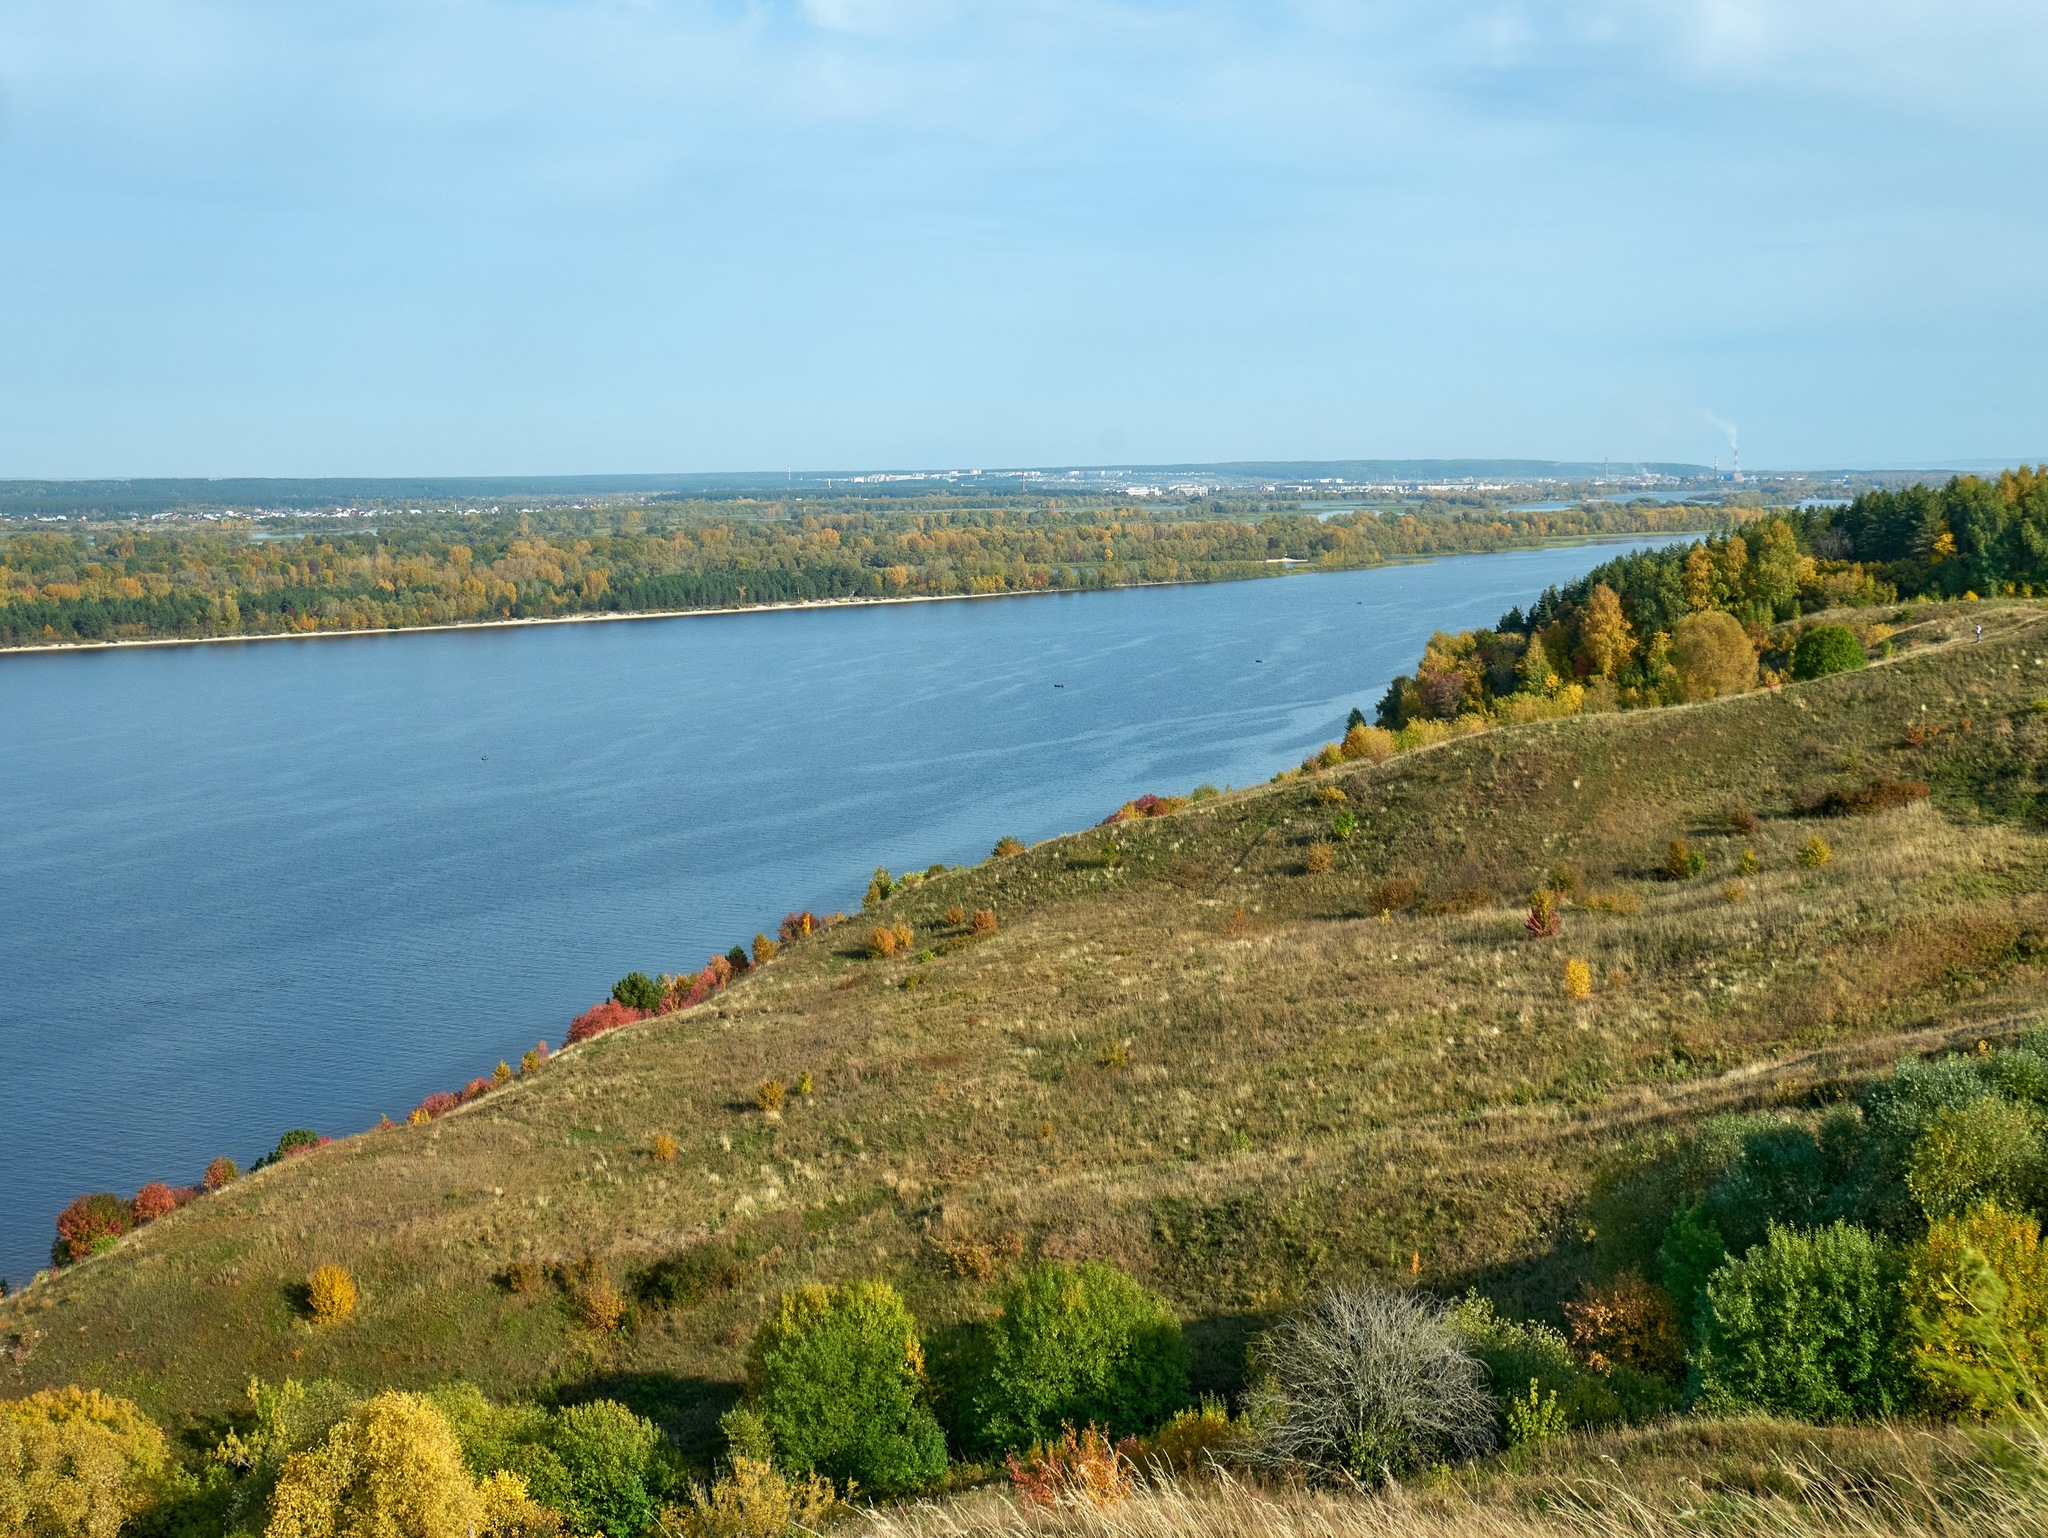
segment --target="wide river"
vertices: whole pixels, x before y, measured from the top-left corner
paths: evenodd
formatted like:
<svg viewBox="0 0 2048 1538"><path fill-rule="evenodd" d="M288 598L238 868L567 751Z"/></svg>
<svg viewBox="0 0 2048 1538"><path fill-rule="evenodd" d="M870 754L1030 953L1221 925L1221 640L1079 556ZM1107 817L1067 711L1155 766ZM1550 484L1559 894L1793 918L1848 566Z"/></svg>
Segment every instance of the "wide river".
<svg viewBox="0 0 2048 1538"><path fill-rule="evenodd" d="M47 1261L54 1215L76 1193L193 1181L216 1153L249 1163L293 1125L350 1133L550 1040L624 972L690 969L798 909L855 908L872 869L977 861L1003 834L1034 840L1096 822L1134 794L1261 781L1339 733L1349 708L1372 706L1433 630L1471 627L1645 540L1561 546L1353 572L1177 588L348 638L0 656L0 1275L21 1282Z"/></svg>

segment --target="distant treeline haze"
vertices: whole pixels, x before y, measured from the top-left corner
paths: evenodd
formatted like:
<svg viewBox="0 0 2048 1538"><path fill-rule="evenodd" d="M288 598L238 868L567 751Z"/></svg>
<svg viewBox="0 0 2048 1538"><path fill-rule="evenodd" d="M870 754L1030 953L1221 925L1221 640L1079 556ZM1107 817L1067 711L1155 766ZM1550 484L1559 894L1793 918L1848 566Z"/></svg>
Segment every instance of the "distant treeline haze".
<svg viewBox="0 0 2048 1538"><path fill-rule="evenodd" d="M1395 514L1217 516L1222 511L1035 508L812 513L766 506L753 518L701 507L552 511L538 514L397 516L383 528L260 539L247 527L148 529L134 527L0 534L0 645L361 630L586 614L717 608L795 602L1104 588L1147 583L1225 580L1277 574L1291 561L1345 569L1413 556L1499 549L1543 539L1693 529L1723 516L1700 508L1590 506L1542 513L1444 503Z"/></svg>

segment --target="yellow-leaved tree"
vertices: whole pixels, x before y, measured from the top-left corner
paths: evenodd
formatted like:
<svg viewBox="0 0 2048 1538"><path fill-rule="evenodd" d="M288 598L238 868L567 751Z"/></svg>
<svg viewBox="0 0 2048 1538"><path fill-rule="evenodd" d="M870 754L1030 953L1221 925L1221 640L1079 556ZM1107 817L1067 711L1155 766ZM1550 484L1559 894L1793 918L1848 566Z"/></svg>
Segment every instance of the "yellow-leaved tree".
<svg viewBox="0 0 2048 1538"><path fill-rule="evenodd" d="M1669 662L1686 700L1703 700L1753 687L1758 672L1755 652L1744 629L1734 617L1716 609L1686 615L1678 621L1672 634Z"/></svg>
<svg viewBox="0 0 2048 1538"><path fill-rule="evenodd" d="M37 1538L115 1538L124 1524L151 1503L166 1467L167 1451L163 1433L131 1402L91 1389L70 1386L37 1392L23 1399L0 1402L0 1533L33 1535Z"/></svg>
<svg viewBox="0 0 2048 1538"><path fill-rule="evenodd" d="M1636 652L1638 642L1616 594L1605 582L1595 586L1588 598L1580 626L1579 655L1591 674L1615 678Z"/></svg>
<svg viewBox="0 0 2048 1538"><path fill-rule="evenodd" d="M1915 1365L1936 1395L1954 1408L1986 1416L2018 1407L2039 1411L2048 1395L2048 1257L2036 1219L1986 1203L1963 1216L1945 1217L1932 1223L1924 1240L1908 1252L1905 1292Z"/></svg>

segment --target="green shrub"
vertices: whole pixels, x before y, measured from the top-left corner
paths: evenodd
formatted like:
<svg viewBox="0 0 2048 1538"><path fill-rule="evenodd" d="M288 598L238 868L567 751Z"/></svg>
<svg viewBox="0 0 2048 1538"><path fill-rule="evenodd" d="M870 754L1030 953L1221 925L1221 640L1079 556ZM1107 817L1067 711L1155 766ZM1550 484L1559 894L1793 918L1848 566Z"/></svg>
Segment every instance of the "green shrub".
<svg viewBox="0 0 2048 1538"><path fill-rule="evenodd" d="M1803 1228L1815 1227L1836 1214L1830 1210L1839 1197L1839 1187L1848 1175L1860 1129L1853 1119L1830 1118L1817 1135L1803 1125L1759 1119L1746 1121L1740 1139L1740 1153L1708 1194L1704 1206L1723 1236L1730 1252L1739 1255L1762 1241L1771 1224Z"/></svg>
<svg viewBox="0 0 2048 1538"><path fill-rule="evenodd" d="M1339 842L1347 842L1355 835L1357 827L1357 818L1351 810L1346 809L1337 813L1332 823L1332 834Z"/></svg>
<svg viewBox="0 0 2048 1538"><path fill-rule="evenodd" d="M293 1128L282 1134L271 1157L272 1161L280 1161L299 1150L315 1148L320 1145L320 1135L312 1128Z"/></svg>
<svg viewBox="0 0 2048 1538"><path fill-rule="evenodd" d="M1863 647L1847 627L1823 624L1809 630L1796 642L1791 661L1792 674L1797 679L1806 680L1866 666L1867 656Z"/></svg>
<svg viewBox="0 0 2048 1538"><path fill-rule="evenodd" d="M663 988L654 980L638 970L627 974L615 983L611 992L612 999L628 1008L651 1012L659 1009L663 1001Z"/></svg>
<svg viewBox="0 0 2048 1538"><path fill-rule="evenodd" d="M1991 1064L1976 1058L1952 1057L1931 1061L1908 1058L1898 1062L1889 1076L1873 1081L1860 1097L1865 1133L1854 1178L1859 1188L1856 1218L1885 1232L1903 1235L1918 1227L1924 1214L1905 1181L1912 1150L1939 1113L1967 1106L1992 1092L1988 1080Z"/></svg>
<svg viewBox="0 0 2048 1538"><path fill-rule="evenodd" d="M1611 1424L1623 1418L1622 1404L1605 1378L1578 1365L1564 1334L1549 1325L1500 1318L1489 1300L1471 1293L1446 1316L1450 1327L1484 1365L1495 1388L1512 1395L1518 1385L1533 1385L1554 1401L1565 1426L1590 1427ZM1508 1403L1497 1408L1505 1416Z"/></svg>
<svg viewBox="0 0 2048 1538"><path fill-rule="evenodd" d="M555 1415L548 1446L566 1474L566 1499L558 1510L578 1533L637 1534L652 1524L659 1511L664 1472L659 1461L660 1435L654 1425L615 1401L601 1400L562 1409Z"/></svg>
<svg viewBox="0 0 2048 1538"><path fill-rule="evenodd" d="M1906 1163L1905 1184L1929 1220L1958 1216L1987 1201L2012 1211L2034 1206L2041 1186L2042 1152L2038 1118L2030 1110L1987 1095L1963 1106L1946 1109L1936 1114L1916 1141Z"/></svg>
<svg viewBox="0 0 2048 1538"><path fill-rule="evenodd" d="M1680 1323L1689 1340L1697 1341L1699 1308L1709 1280L1728 1261L1728 1247L1716 1221L1699 1203L1681 1209L1670 1223L1659 1250L1659 1271L1666 1289L1674 1299Z"/></svg>
<svg viewBox="0 0 2048 1538"><path fill-rule="evenodd" d="M1774 1132L1784 1124L1774 1119L1757 1116L1722 1116L1709 1119L1689 1134L1660 1134L1633 1142L1596 1174L1588 1203L1599 1269L1604 1276L1633 1271L1649 1276L1660 1276L1660 1247L1675 1216L1683 1208L1705 1201L1740 1162L1752 1134Z"/></svg>
<svg viewBox="0 0 2048 1538"><path fill-rule="evenodd" d="M1569 1429L1569 1423L1554 1391L1542 1394L1537 1380L1531 1378L1526 1395L1510 1397L1506 1406L1506 1439L1510 1447L1546 1440L1562 1434Z"/></svg>
<svg viewBox="0 0 2048 1538"><path fill-rule="evenodd" d="M1935 1221L1925 1239L1907 1253L1904 1289L1914 1362L1933 1402L1950 1411L1989 1415L2022 1406L2038 1410L2048 1387L2048 1257L2036 1220L1985 1204L1964 1217Z"/></svg>
<svg viewBox="0 0 2048 1538"><path fill-rule="evenodd" d="M1863 1229L1840 1222L1811 1234L1773 1226L1764 1244L1725 1266L1708 1282L1693 1365L1700 1404L1713 1411L1755 1409L1823 1423L1889 1416L1905 1408L1912 1395L1911 1375L1903 1350L1899 1265L1880 1242Z"/></svg>
<svg viewBox="0 0 2048 1538"><path fill-rule="evenodd" d="M821 1474L841 1484L851 1479L870 1495L886 1497L922 1488L942 1477L947 1465L944 1437L925 1398L922 1347L915 1320L894 1290L881 1282L862 1282L839 1288L809 1286L784 1295L775 1313L754 1338L747 1370L747 1404L772 1435L778 1467L795 1474Z"/></svg>
<svg viewBox="0 0 2048 1538"><path fill-rule="evenodd" d="M1002 1298L1002 1315L992 1326L986 1379L974 1397L974 1418L983 1444L1000 1451L1056 1438L1063 1426L1095 1425L1114 1438L1152 1431L1189 1402L1188 1356L1179 1321L1168 1305L1123 1272L1096 1260L1073 1266L1046 1261L1014 1280Z"/></svg>
<svg viewBox="0 0 2048 1538"><path fill-rule="evenodd" d="M1985 1076L1998 1092L2011 1101L2041 1109L2048 1109L2048 1057L2030 1043L1994 1054L1985 1066Z"/></svg>
<svg viewBox="0 0 2048 1538"><path fill-rule="evenodd" d="M1667 849L1664 869L1667 876L1675 880L1695 879L1703 873L1706 863L1704 853L1692 848L1682 840L1672 840Z"/></svg>

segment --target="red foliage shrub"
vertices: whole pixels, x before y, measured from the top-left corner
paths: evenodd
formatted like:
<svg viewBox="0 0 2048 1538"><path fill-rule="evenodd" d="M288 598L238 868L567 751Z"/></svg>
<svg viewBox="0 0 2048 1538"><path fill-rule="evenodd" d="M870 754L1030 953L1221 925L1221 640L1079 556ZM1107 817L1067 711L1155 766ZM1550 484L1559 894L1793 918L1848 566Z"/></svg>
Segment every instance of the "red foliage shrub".
<svg viewBox="0 0 2048 1538"><path fill-rule="evenodd" d="M460 1098L462 1102L466 1103L474 1100L494 1087L491 1080L487 1078L476 1078L469 1082L461 1093Z"/></svg>
<svg viewBox="0 0 2048 1538"><path fill-rule="evenodd" d="M982 935L993 933L998 927L997 917L993 909L980 909L975 912L970 921L970 932L975 935Z"/></svg>
<svg viewBox="0 0 2048 1538"><path fill-rule="evenodd" d="M124 1235L134 1223L130 1204L112 1193L96 1193L75 1198L56 1219L58 1242L53 1251L53 1259L60 1264L79 1259L89 1253L97 1241Z"/></svg>
<svg viewBox="0 0 2048 1538"><path fill-rule="evenodd" d="M718 955L711 957L704 971L712 977L712 988L722 987L729 983L735 972L735 966L727 956Z"/></svg>
<svg viewBox="0 0 2048 1538"><path fill-rule="evenodd" d="M449 1092L434 1092L424 1098L418 1109L430 1118L438 1117L453 1109L461 1103L459 1097Z"/></svg>
<svg viewBox="0 0 2048 1538"><path fill-rule="evenodd" d="M1563 1305L1576 1353L1596 1372L1607 1372L1616 1364L1675 1381L1684 1374L1685 1351L1676 1302L1666 1290L1648 1282L1635 1272L1625 1272L1602 1286L1588 1289L1581 1300Z"/></svg>
<svg viewBox="0 0 2048 1538"><path fill-rule="evenodd" d="M787 914L781 922L779 933L782 941L786 943L811 935L820 926L816 917L809 911Z"/></svg>
<svg viewBox="0 0 2048 1538"><path fill-rule="evenodd" d="M1537 938L1555 937L1561 933L1562 923L1555 899L1548 890L1536 892L1532 900L1531 909L1524 926L1531 935Z"/></svg>
<svg viewBox="0 0 2048 1538"><path fill-rule="evenodd" d="M213 1160L207 1167L203 1176L203 1188L209 1192L218 1191L239 1177L239 1169L234 1160L222 1155Z"/></svg>
<svg viewBox="0 0 2048 1538"><path fill-rule="evenodd" d="M163 1182L150 1182L139 1190L130 1207L137 1225L148 1223L166 1215L180 1205L179 1194Z"/></svg>
<svg viewBox="0 0 2048 1538"><path fill-rule="evenodd" d="M572 1021L566 1041L573 1044L590 1039L605 1032L647 1018L646 1013L611 1000L605 1000Z"/></svg>
<svg viewBox="0 0 2048 1538"><path fill-rule="evenodd" d="M1106 826L1137 819L1162 817L1187 805L1187 797L1163 797L1148 793L1127 802L1103 821L1102 825Z"/></svg>
<svg viewBox="0 0 2048 1538"><path fill-rule="evenodd" d="M1096 1505L1110 1504L1128 1497L1135 1489L1136 1459L1140 1447L1135 1436L1114 1443L1092 1423L1078 1435L1071 1426L1065 1428L1061 1440L1050 1444L1035 1444L1022 1459L1012 1451L1005 1460L1013 1489L1030 1504L1053 1506L1065 1501Z"/></svg>

